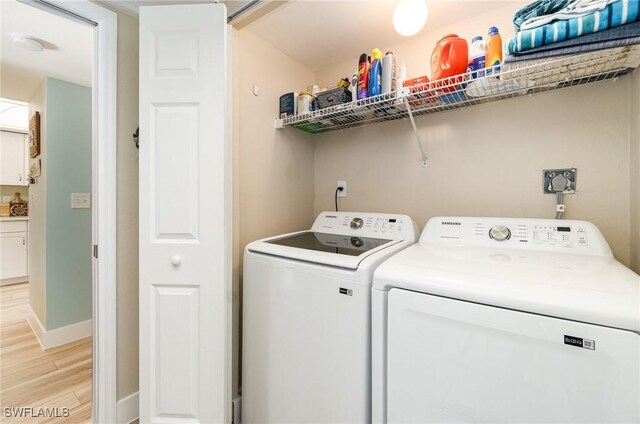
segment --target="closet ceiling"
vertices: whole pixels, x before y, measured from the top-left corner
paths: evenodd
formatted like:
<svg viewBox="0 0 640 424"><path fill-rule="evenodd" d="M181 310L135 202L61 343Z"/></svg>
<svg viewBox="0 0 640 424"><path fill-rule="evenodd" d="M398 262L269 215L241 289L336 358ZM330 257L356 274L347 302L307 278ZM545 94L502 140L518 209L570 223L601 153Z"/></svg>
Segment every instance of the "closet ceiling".
<svg viewBox="0 0 640 424"><path fill-rule="evenodd" d="M363 52L370 52L374 46L382 48L408 40L394 31L392 20L393 12L398 0L291 0L276 10L250 24L247 28L273 46L312 70L316 71L359 56ZM514 8L527 2L500 0L496 1L474 0L427 0L429 15L426 27L422 32L436 30L461 21L500 7L514 5Z"/></svg>
<svg viewBox="0 0 640 424"><path fill-rule="evenodd" d="M0 0L1 53L0 60L1 87L0 96L21 101L28 101L46 75L47 76L87 86L91 86L92 64L92 28L43 11L34 7L23 4L13 0ZM11 33L22 33L31 35L44 41L45 50L41 52L28 51L14 44L11 37Z"/></svg>

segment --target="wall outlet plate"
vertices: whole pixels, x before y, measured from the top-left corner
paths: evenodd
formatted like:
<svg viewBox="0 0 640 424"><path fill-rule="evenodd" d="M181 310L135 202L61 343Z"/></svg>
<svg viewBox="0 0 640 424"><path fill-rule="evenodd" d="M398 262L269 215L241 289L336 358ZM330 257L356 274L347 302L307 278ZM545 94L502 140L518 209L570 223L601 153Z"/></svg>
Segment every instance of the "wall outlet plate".
<svg viewBox="0 0 640 424"><path fill-rule="evenodd" d="M338 181L337 182L336 189L341 187L344 189L343 190L338 192L337 197L341 198L343 197L347 197L347 181L345 180L340 180Z"/></svg>
<svg viewBox="0 0 640 424"><path fill-rule="evenodd" d="M568 181L565 189L562 194L574 194L576 190L576 186L577 168L565 168L563 169L549 169L543 170L543 194L553 194L556 192L551 189L551 182L553 178L559 175L563 175Z"/></svg>

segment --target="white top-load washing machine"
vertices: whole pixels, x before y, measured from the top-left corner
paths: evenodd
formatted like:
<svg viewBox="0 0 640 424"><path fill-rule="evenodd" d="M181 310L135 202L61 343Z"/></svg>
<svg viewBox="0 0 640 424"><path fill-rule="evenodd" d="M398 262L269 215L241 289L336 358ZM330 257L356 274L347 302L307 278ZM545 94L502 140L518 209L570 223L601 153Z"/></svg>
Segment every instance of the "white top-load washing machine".
<svg viewBox="0 0 640 424"><path fill-rule="evenodd" d="M482 422L501 423L598 422L638 423L640 419L640 277L615 260L606 241L594 225L582 221L486 218L433 218L427 224L418 243L394 256L376 269L372 293L373 311L373 422L406 423Z"/></svg>
<svg viewBox="0 0 640 424"><path fill-rule="evenodd" d="M244 256L243 297L242 417L243 423L368 423L371 419L370 383L371 363L371 284L375 268L386 259L417 241L419 233L416 225L410 217L402 215L372 213L322 212L310 230L278 236L254 242L247 246Z"/></svg>

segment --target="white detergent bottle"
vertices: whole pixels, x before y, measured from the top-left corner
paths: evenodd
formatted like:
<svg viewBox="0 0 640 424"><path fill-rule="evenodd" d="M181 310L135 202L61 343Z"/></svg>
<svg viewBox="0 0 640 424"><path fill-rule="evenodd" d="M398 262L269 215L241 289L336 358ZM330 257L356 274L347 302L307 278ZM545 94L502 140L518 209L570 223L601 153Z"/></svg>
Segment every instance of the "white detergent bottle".
<svg viewBox="0 0 640 424"><path fill-rule="evenodd" d="M395 59L392 51L387 52L382 61L382 93L389 93L396 90L396 82L397 76Z"/></svg>
<svg viewBox="0 0 640 424"><path fill-rule="evenodd" d="M482 36L477 36L472 39L469 51L469 62L467 71L471 73L471 78L480 78L485 76L486 58L486 45L483 40Z"/></svg>

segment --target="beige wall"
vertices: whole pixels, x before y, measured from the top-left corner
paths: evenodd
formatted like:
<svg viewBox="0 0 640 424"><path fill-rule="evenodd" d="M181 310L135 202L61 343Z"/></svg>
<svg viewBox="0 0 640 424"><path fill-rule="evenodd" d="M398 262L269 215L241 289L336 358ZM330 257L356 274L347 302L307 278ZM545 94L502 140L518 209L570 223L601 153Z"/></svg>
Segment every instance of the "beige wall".
<svg viewBox="0 0 640 424"><path fill-rule="evenodd" d="M117 398L121 399L138 390L138 152L133 142L132 135L138 126L138 21L126 15L118 14L118 38L117 139L117 323Z"/></svg>
<svg viewBox="0 0 640 424"><path fill-rule="evenodd" d="M117 307L117 399L122 399L129 395L138 391L139 378L138 367L139 362L138 351L138 208L138 152L134 145L132 135L138 126L138 53L139 49L138 34L138 20L114 10L118 16L117 57L117 179L117 215L116 219L117 253L116 287ZM104 0L95 2L108 9L113 10Z"/></svg>
<svg viewBox="0 0 640 424"><path fill-rule="evenodd" d="M542 194L541 171L546 168L563 167L578 167L577 194L565 196L567 208L564 218L592 221L602 230L617 258L626 265L631 264L629 128L630 77L624 77L616 82L610 81L548 93L417 118L417 123L429 160L428 168L420 168L418 148L408 122L404 120L320 135L315 142L315 213L332 208L336 180L347 179L349 197L341 200L341 209L395 212L410 214L422 228L429 218L436 215L501 216L552 218L555 213L554 196ZM383 49L393 50L399 63L406 62L409 77L430 74L428 62L432 48L441 36L453 32L469 39L478 33L484 36L489 25L498 25L505 40L512 34L511 18L515 7L511 5L439 30L428 32L417 39ZM358 60L353 60L317 72L317 84L330 85L340 77L351 74Z"/></svg>
<svg viewBox="0 0 640 424"><path fill-rule="evenodd" d="M630 141L630 204L631 202L630 215L631 253L631 267L635 272L640 274L640 71L636 70L631 74L630 111L630 120L631 124Z"/></svg>
<svg viewBox="0 0 640 424"><path fill-rule="evenodd" d="M29 304L45 329L47 324L46 319L46 217L47 173L43 172L41 176L36 179L36 183L30 186L29 191L30 196L29 201ZM33 116L36 111L40 112L40 140L41 153L37 159L41 160L41 168L46 170L47 164L46 160L48 145L47 141L46 126L47 115L45 110L46 98L46 79L43 80L29 100L29 117Z"/></svg>
<svg viewBox="0 0 640 424"><path fill-rule="evenodd" d="M232 397L237 396L240 385L241 333L241 297L240 284L241 262L242 258L240 246L240 213L239 209L240 189L239 153L240 145L240 102L238 96L240 81L239 63L240 59L239 32L230 26L229 35L231 39L231 85L232 129L232 223L232 247L233 251L232 260L232 379Z"/></svg>
<svg viewBox="0 0 640 424"><path fill-rule="evenodd" d="M298 131L281 131L274 128L273 122L278 113L278 98L287 91L300 90L313 83L315 74L265 42L246 29L242 29L238 34L236 46L238 67L234 74L237 79L236 90L234 94L235 110L239 114L236 129L236 169L238 197L236 207L236 222L239 238L236 254L241 257L244 247L248 242L267 236L309 228L313 221L313 165L313 145L311 137ZM238 350L240 334L236 326L234 333L234 347ZM234 300L234 317L240 317L239 299ZM254 83L260 86L260 96L253 96L252 87ZM241 274L241 261L239 257L235 262L237 266L236 275ZM234 364L234 376L240 375L237 369L239 364ZM241 286L234 291L241 297ZM234 394L239 382L234 379ZM240 353L236 350L234 357L238 358Z"/></svg>
<svg viewBox="0 0 640 424"><path fill-rule="evenodd" d="M629 93L629 78L625 77L616 82L609 81L560 91L488 104L468 109L448 112L415 119L430 162L426 169L419 166L420 155L408 121L404 120L321 135L315 143L315 213L332 208L336 180L347 179L349 196L341 201L341 209L404 213L413 217L422 229L430 217L440 215L532 217L551 218L555 215L555 196L542 194L541 171L546 168L577 167L577 194L565 196L566 212L564 218L592 221L602 230L618 259L628 265L630 261L629 198Z"/></svg>

